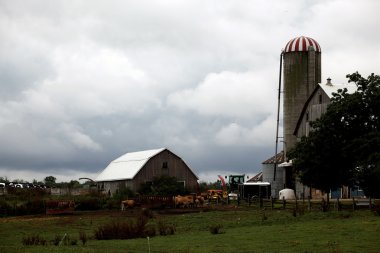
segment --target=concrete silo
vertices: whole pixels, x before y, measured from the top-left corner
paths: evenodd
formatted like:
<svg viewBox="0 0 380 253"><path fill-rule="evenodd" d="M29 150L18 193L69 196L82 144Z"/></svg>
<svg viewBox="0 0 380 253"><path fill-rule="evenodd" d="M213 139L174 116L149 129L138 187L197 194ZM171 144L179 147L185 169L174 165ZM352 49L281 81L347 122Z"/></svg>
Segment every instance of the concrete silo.
<svg viewBox="0 0 380 253"><path fill-rule="evenodd" d="M321 83L321 48L317 41L311 38L301 36L293 39L288 42L283 52L283 66L284 70L283 74L284 82L283 108L284 130L284 149L288 150L294 146L297 140L293 134L303 107L305 103L318 83Z"/></svg>

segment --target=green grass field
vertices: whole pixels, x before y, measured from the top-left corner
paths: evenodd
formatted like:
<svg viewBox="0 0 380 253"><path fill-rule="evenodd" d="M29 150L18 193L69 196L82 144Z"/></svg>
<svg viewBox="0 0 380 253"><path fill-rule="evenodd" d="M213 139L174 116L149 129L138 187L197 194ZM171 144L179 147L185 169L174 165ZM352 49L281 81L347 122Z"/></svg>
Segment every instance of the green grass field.
<svg viewBox="0 0 380 253"><path fill-rule="evenodd" d="M141 213L138 209L122 213L118 211L84 212L61 216L31 216L0 218L0 252L136 252L149 252L150 245L150 252L192 252L216 252L220 253L229 252L353 252L380 252L380 217L367 210L338 212L334 211L324 213L319 211L307 212L294 218L292 211L286 210L263 211L256 208L241 207L222 211L212 210L202 210L192 213L168 214L155 213L149 223L153 225L162 220L175 225L177 232L173 235L163 236L157 235L148 239L144 238L127 240L96 240L93 233L100 225L115 221L124 221ZM22 245L22 239L32 235L39 235L48 241L48 246L26 246ZM57 238L61 238L66 234L77 241L77 245L66 245L56 246L49 242ZM84 246L79 239L79 232L85 232L89 239ZM212 234L209 227L222 226L220 233Z"/></svg>

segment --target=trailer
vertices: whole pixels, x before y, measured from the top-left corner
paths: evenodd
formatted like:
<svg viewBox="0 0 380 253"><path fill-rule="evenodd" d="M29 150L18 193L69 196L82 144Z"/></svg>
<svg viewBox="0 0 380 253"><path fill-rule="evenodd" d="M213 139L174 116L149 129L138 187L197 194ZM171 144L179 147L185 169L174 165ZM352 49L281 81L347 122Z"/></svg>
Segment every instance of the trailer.
<svg viewBox="0 0 380 253"><path fill-rule="evenodd" d="M254 198L264 198L269 199L271 196L271 186L269 182L247 182L239 185L238 187L240 198L246 200Z"/></svg>

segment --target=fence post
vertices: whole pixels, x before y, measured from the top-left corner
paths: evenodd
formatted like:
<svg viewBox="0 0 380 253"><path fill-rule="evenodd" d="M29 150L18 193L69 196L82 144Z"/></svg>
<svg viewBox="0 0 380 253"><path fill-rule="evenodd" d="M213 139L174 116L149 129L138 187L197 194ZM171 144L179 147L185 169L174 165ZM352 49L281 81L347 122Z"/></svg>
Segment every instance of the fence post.
<svg viewBox="0 0 380 253"><path fill-rule="evenodd" d="M284 196L283 199L283 209L286 209L286 201Z"/></svg>
<svg viewBox="0 0 380 253"><path fill-rule="evenodd" d="M271 210L275 209L274 208L274 199L271 195L270 202L271 200Z"/></svg>
<svg viewBox="0 0 380 253"><path fill-rule="evenodd" d="M372 210L372 199L373 198L369 197L369 209Z"/></svg>
<svg viewBox="0 0 380 253"><path fill-rule="evenodd" d="M337 211L340 211L340 205L339 198L338 196L336 202L337 208L336 206Z"/></svg>
<svg viewBox="0 0 380 253"><path fill-rule="evenodd" d="M353 212L354 210L355 212L355 200L353 196L352 198L353 203L352 201Z"/></svg>
<svg viewBox="0 0 380 253"><path fill-rule="evenodd" d="M308 196L308 209L310 212L311 208L311 196Z"/></svg>

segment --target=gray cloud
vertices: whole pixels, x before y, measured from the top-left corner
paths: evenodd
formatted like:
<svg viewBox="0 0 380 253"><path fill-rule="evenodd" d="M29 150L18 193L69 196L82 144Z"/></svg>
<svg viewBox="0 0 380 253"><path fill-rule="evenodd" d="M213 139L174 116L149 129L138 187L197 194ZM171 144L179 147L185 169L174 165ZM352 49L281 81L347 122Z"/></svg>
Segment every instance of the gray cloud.
<svg viewBox="0 0 380 253"><path fill-rule="evenodd" d="M0 175L10 178L38 179L51 174L62 180L84 176L94 176L112 160L126 152L162 147L167 147L182 157L202 179L212 179L215 174L232 172L253 174L260 170L261 162L274 154L274 147L279 59L280 52L291 38L302 35L313 37L322 45L322 78L332 77L335 82L346 82L345 75L357 70L365 75L379 70L380 36L375 32L380 21L376 11L380 8L378 1L278 1L233 3L228 1L73 1L0 1L0 144Z"/></svg>

